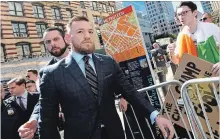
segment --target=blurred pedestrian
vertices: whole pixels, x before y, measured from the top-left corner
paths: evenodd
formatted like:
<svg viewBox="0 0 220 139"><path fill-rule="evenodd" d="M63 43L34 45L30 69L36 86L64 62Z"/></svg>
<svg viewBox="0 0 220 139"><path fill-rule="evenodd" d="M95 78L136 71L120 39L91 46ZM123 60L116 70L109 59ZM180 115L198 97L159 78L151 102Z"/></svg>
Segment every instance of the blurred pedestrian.
<svg viewBox="0 0 220 139"><path fill-rule="evenodd" d="M29 93L33 94L34 93L38 94L39 92L38 93L37 88L35 82L36 81L31 80L27 80L26 83L26 89Z"/></svg>
<svg viewBox="0 0 220 139"><path fill-rule="evenodd" d="M205 13L201 16L203 17L199 20L203 22L213 23L213 19L211 14L209 13Z"/></svg>
<svg viewBox="0 0 220 139"><path fill-rule="evenodd" d="M38 94L31 94L25 90L25 79L20 77L16 78L14 78L7 83L9 90L10 94L11 92L11 97L7 98L8 99L3 100L1 118L2 118L1 123L1 139L20 139L19 135L17 131L19 127L23 124L28 121L36 103L38 102L39 96Z"/></svg>

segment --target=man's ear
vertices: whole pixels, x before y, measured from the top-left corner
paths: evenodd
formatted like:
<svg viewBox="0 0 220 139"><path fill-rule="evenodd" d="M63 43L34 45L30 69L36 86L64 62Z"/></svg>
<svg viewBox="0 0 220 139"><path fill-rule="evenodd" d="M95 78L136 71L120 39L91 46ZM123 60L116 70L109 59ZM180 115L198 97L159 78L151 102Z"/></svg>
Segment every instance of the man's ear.
<svg viewBox="0 0 220 139"><path fill-rule="evenodd" d="M197 19L198 12L199 11L195 10L194 9L193 14Z"/></svg>
<svg viewBox="0 0 220 139"><path fill-rule="evenodd" d="M69 34L65 34L64 41L65 39L66 43L70 44L71 42L71 36Z"/></svg>

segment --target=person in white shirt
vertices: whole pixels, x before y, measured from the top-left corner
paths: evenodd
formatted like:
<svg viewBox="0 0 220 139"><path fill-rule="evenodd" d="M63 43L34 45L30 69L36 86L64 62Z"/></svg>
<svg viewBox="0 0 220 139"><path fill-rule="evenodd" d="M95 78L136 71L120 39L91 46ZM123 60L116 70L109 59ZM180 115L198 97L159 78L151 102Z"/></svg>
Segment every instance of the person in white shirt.
<svg viewBox="0 0 220 139"><path fill-rule="evenodd" d="M184 38L183 37L192 39L193 43L196 48L198 43L205 41L211 36L213 36L215 40L217 45L220 43L220 28L214 24L212 23L204 23L197 20L197 8L196 4L190 1L183 1L177 9L177 16L179 20L183 27L182 31L179 33L177 39L176 44L174 43L167 45L167 49L171 57L172 62L175 64L179 64L181 58L183 53L182 51L182 47L187 47L182 42L180 38ZM212 72L214 76L219 76L220 62L219 62L213 65ZM187 53L193 55L197 53L196 50L193 50L195 48L191 47L192 51L189 51L194 53ZM181 46L179 45L182 44Z"/></svg>

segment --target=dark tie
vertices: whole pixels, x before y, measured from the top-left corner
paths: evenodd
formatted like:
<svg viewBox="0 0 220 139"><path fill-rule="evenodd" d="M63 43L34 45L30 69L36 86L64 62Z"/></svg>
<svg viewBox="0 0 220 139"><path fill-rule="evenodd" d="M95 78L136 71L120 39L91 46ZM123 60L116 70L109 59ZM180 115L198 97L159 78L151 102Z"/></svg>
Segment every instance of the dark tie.
<svg viewBox="0 0 220 139"><path fill-rule="evenodd" d="M93 92L96 99L98 98L98 87L97 76L94 71L92 67L89 63L89 58L91 57L87 56L84 56L83 59L85 63L85 72L87 80L91 88L92 92Z"/></svg>
<svg viewBox="0 0 220 139"><path fill-rule="evenodd" d="M17 96L19 103L19 105L24 111L25 109L24 105L21 99L23 98L20 96L18 98Z"/></svg>

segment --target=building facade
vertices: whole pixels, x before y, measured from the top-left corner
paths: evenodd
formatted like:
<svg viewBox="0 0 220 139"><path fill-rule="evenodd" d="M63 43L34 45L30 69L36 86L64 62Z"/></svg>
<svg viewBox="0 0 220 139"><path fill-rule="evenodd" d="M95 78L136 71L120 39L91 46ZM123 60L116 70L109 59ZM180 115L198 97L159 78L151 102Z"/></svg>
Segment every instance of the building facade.
<svg viewBox="0 0 220 139"><path fill-rule="evenodd" d="M213 11L220 10L220 1L210 1L211 5Z"/></svg>
<svg viewBox="0 0 220 139"><path fill-rule="evenodd" d="M219 27L220 25L220 2L218 1L211 1L211 5L213 10L212 14L211 12L213 19L214 23L216 23Z"/></svg>
<svg viewBox="0 0 220 139"><path fill-rule="evenodd" d="M179 30L179 26L176 23L174 17L175 19L175 14L172 3L171 1L148 1L144 4L146 4L146 9L150 20L152 25L154 35L158 35L166 33L178 34Z"/></svg>
<svg viewBox="0 0 220 139"><path fill-rule="evenodd" d="M212 6L211 1L201 1L201 4L204 12L208 13L212 13L213 11L213 10Z"/></svg>
<svg viewBox="0 0 220 139"><path fill-rule="evenodd" d="M136 12L138 21L141 29L142 34L145 44L146 47L149 48L152 46L153 38L153 32L151 22L149 20L149 16L148 18L145 4L145 1L125 1L121 2L117 2L119 3L115 5L120 5L115 7L119 8L117 7L121 8L119 9L127 7L131 5L133 6ZM118 8L117 10L119 10Z"/></svg>
<svg viewBox="0 0 220 139"><path fill-rule="evenodd" d="M87 1L64 1L48 2L40 1L32 2L26 1L22 2L18 1L2 1L1 4L1 61L3 62L7 60L13 59L18 59L29 58L35 56L43 55L47 53L43 42L42 41L42 36L45 29L49 27L56 26L66 31L65 27L69 19L75 16L82 15L87 17L93 24L93 26L96 31L94 34L95 45L97 49L101 48L101 44L99 26L102 22L104 17L106 17L115 12L115 1L107 2L101 1L97 2Z"/></svg>

